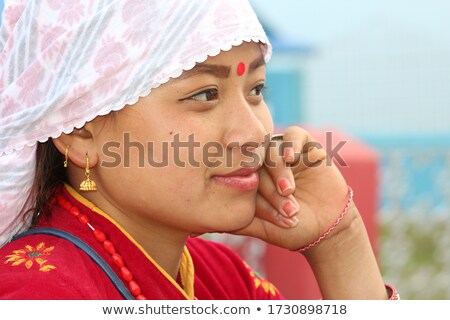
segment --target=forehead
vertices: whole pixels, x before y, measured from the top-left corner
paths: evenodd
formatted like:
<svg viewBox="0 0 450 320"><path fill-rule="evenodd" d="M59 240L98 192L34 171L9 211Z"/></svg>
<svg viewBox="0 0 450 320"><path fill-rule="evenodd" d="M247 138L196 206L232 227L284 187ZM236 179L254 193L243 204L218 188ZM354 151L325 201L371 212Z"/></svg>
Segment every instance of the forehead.
<svg viewBox="0 0 450 320"><path fill-rule="evenodd" d="M197 63L194 68L183 72L179 77L172 80L182 80L197 75L207 73L220 78L228 78L231 69L239 65L244 65L244 68L250 72L265 64L264 58L261 47L258 43L250 42L252 43L245 43L239 46L233 47L228 51L223 51L217 55L209 58L201 63Z"/></svg>

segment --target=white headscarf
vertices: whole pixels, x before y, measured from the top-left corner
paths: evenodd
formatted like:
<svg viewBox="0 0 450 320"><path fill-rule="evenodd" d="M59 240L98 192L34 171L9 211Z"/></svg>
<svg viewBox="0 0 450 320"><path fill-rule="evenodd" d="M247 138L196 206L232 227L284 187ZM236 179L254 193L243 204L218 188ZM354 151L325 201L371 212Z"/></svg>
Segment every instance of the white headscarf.
<svg viewBox="0 0 450 320"><path fill-rule="evenodd" d="M10 0L6 0L0 33L0 246L25 225L17 216L32 205L26 202L34 178L36 143L47 141L49 137L57 137L62 133L69 133L96 117L135 103L140 97L148 95L152 89L178 76L185 70L193 68L195 64L245 42L261 42L266 63L271 55L271 49L261 25L247 0Z"/></svg>

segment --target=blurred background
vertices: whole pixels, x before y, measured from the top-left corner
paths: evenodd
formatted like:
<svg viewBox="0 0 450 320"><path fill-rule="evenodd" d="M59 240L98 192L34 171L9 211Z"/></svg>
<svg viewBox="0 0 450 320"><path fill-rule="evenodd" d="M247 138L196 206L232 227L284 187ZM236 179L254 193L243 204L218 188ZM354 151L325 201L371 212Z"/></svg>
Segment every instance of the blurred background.
<svg viewBox="0 0 450 320"><path fill-rule="evenodd" d="M346 142L338 152L347 164L341 168L348 182L356 192L355 200L362 214L386 282L397 285L403 299L450 299L450 35L450 0L380 0L374 1L336 0L250 0L273 44L274 56L268 67L268 90L265 95L279 130L286 126L296 124L308 127L318 140L324 144L331 143L325 132L332 132L333 147L341 141ZM224 242L236 249L253 268L274 282L288 299L314 299L321 297L312 274L302 256L266 245L258 240L220 235L211 235L212 239ZM4 4L0 0L0 11Z"/></svg>
<svg viewBox="0 0 450 320"><path fill-rule="evenodd" d="M274 44L274 56L268 66L267 97L276 125L282 127L293 124L301 124L319 131L339 132L348 143L341 149L349 160L344 175L355 184L356 200L363 192L366 201L375 201L375 205L362 212L386 281L397 285L404 299L450 299L450 48L450 2L443 0L384 0L370 1L348 0L339 1L329 0L308 1L304 0L250 0ZM375 177L368 175L375 168ZM360 198L359 208L365 205Z"/></svg>

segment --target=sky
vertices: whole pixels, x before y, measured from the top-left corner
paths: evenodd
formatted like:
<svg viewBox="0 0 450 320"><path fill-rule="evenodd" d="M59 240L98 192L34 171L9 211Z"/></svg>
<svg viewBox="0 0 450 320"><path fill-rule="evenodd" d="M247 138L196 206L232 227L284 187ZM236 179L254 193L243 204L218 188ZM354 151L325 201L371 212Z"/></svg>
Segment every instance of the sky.
<svg viewBox="0 0 450 320"><path fill-rule="evenodd" d="M383 17L396 22L405 29L412 30L431 38L450 48L450 1L446 0L313 0L249 0L259 15L271 25L273 29L284 37L299 40L316 45L320 45L352 30L362 25L367 21L379 17Z"/></svg>
<svg viewBox="0 0 450 320"><path fill-rule="evenodd" d="M260 19L278 36L311 46L317 54L306 59L306 90L302 95L304 103L302 114L305 120L315 125L333 125L361 135L372 136L383 134L433 134L442 132L449 133L449 112L450 94L448 89L450 64L450 0L250 0Z"/></svg>

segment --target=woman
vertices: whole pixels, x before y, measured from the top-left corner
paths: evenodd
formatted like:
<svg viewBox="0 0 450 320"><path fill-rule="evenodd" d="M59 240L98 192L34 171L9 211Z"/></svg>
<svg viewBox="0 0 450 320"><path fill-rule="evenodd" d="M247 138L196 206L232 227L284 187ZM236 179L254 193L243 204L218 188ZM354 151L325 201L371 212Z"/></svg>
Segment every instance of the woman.
<svg viewBox="0 0 450 320"><path fill-rule="evenodd" d="M262 96L265 78L265 64L270 58L271 48L259 23L248 3L240 0L190 1L74 1L69 3L49 0L37 3L33 1L6 1L1 37L1 182L2 242L0 272L3 280L0 297L10 299L276 299L283 297L272 285L257 277L229 248L191 236L211 232L224 232L252 236L291 250L301 249L314 271L325 299L384 299L397 297L391 288L384 285L360 216L352 201L352 192L335 166L326 164L324 151L315 147L312 137L301 128L293 127L285 131L283 152L269 139L273 129L271 116ZM31 232L11 241L10 237L31 226Z"/></svg>

